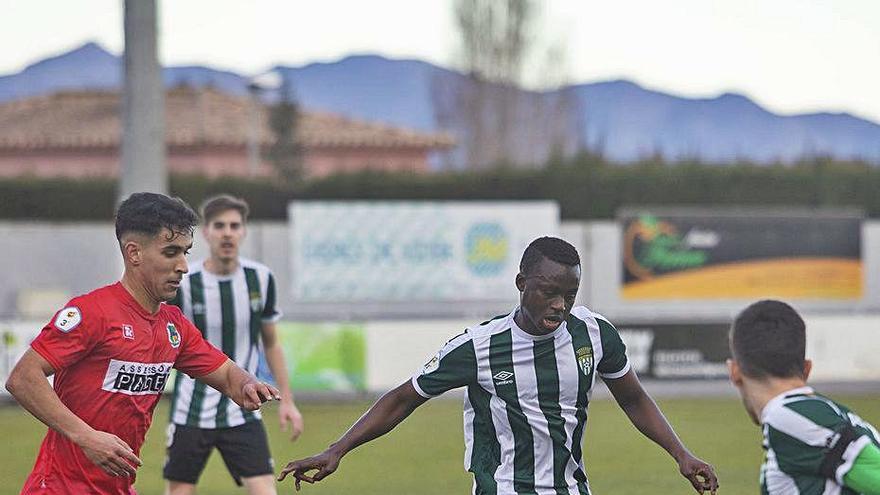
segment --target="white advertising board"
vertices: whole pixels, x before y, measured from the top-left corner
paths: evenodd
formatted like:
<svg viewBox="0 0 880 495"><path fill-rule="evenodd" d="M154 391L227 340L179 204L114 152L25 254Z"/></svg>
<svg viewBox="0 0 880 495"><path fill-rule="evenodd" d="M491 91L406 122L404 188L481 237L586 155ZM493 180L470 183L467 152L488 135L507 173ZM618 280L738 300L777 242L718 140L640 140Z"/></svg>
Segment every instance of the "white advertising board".
<svg viewBox="0 0 880 495"><path fill-rule="evenodd" d="M503 202L294 202L290 204L292 297L298 302L344 302L377 301L400 302L507 301L516 294L513 282L523 250L534 239L543 235L557 235L560 226L558 204L548 201Z"/></svg>

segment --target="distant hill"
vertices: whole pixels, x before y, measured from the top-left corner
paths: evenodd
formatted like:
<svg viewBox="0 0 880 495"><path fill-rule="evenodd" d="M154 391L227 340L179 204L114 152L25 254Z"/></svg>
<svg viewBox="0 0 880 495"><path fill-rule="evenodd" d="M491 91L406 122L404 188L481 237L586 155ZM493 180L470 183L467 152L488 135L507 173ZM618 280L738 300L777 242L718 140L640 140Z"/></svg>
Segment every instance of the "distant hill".
<svg viewBox="0 0 880 495"><path fill-rule="evenodd" d="M846 113L824 113L782 116L767 111L743 95L727 93L710 99L684 98L645 89L625 79L576 85L571 88L580 100L583 113L582 141L614 160L629 161L659 153L670 159L694 158L723 163L741 159L762 163L778 160L789 161L805 156L821 154L841 159L863 159L880 164L880 125ZM436 129L432 97L432 84L439 79L448 78L460 82L466 79L459 73L417 60L393 60L373 55L356 55L330 63L314 63L299 67L279 65L274 68L289 78L296 96L306 108L330 111L354 117L428 131ZM0 102L67 89L102 89L120 87L122 59L94 43L88 43L75 50L34 63L18 73L0 76ZM247 78L243 75L202 66L165 67L163 76L166 84L210 85L233 94L246 94Z"/></svg>

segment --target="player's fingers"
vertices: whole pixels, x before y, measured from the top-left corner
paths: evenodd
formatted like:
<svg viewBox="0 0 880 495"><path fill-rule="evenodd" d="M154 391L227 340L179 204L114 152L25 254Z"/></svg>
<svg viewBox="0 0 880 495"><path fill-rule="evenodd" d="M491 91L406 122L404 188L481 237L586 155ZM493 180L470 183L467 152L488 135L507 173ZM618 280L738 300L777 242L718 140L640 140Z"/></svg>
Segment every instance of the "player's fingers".
<svg viewBox="0 0 880 495"><path fill-rule="evenodd" d="M289 462L282 470L278 477L278 481L282 481L287 475L293 473L294 477L298 477L303 476L306 471L313 469L313 468L310 464L313 459L310 458Z"/></svg>
<svg viewBox="0 0 880 495"><path fill-rule="evenodd" d="M246 398L244 404L247 409L254 410L259 409L259 406L262 402L255 388L247 387L245 390L245 394Z"/></svg>
<svg viewBox="0 0 880 495"><path fill-rule="evenodd" d="M287 476L289 474L295 469L294 466L294 462L290 462L285 466L279 474L277 478L277 481L283 481Z"/></svg>
<svg viewBox="0 0 880 495"><path fill-rule="evenodd" d="M293 475L297 481L304 481L311 484L318 480L306 474L306 471L298 471L293 472Z"/></svg>
<svg viewBox="0 0 880 495"><path fill-rule="evenodd" d="M268 397L271 397L272 399L279 400L281 399L280 391L275 387L269 384L265 383L264 384L269 394Z"/></svg>
<svg viewBox="0 0 880 495"><path fill-rule="evenodd" d="M135 468L128 463L123 457L118 457L111 460L112 465L114 469L119 475L124 476L134 476L136 472Z"/></svg>
<svg viewBox="0 0 880 495"><path fill-rule="evenodd" d="M133 451L127 450L116 453L130 464L130 465L138 467L142 466L143 462L135 455Z"/></svg>
<svg viewBox="0 0 880 495"><path fill-rule="evenodd" d="M112 462L108 460L104 460L100 465L101 468L110 475L116 477L120 476L119 472Z"/></svg>

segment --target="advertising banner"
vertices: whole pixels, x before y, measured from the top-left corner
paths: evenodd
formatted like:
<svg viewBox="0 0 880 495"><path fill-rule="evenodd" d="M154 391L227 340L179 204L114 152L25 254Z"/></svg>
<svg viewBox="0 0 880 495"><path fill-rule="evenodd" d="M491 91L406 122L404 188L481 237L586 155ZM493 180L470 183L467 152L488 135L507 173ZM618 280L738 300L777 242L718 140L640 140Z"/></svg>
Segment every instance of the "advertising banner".
<svg viewBox="0 0 880 495"><path fill-rule="evenodd" d="M730 356L727 340L730 323L698 323L694 324L622 324L616 325L627 347L627 354L633 368L640 376L664 379L719 378L727 377L726 359Z"/></svg>
<svg viewBox="0 0 880 495"><path fill-rule="evenodd" d="M296 302L357 302L361 301L404 302L505 301L515 294L513 284L522 251L535 237L557 234L559 227L559 211L556 202L511 202L293 202L290 206L292 295Z"/></svg>
<svg viewBox="0 0 880 495"><path fill-rule="evenodd" d="M291 387L295 391L326 391L345 392L364 391L366 387L366 340L364 324L342 323L319 323L279 322L277 328L278 334L286 359Z"/></svg>
<svg viewBox="0 0 880 495"><path fill-rule="evenodd" d="M863 293L861 250L861 217L854 214L834 214L810 212L802 214L696 213L637 213L621 215L623 275L621 295L624 300L690 299L749 299L767 297L803 299L852 300L861 298Z"/></svg>

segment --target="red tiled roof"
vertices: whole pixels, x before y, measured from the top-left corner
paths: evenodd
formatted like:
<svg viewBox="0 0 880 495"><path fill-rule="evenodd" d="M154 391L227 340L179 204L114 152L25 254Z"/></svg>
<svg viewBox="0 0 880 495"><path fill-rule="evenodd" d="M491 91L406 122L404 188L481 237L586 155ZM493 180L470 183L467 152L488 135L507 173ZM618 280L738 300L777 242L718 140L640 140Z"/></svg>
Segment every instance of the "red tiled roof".
<svg viewBox="0 0 880 495"><path fill-rule="evenodd" d="M29 149L119 147L121 131L120 93L106 91L69 91L0 104L0 149ZM213 89L198 89L179 87L166 92L166 133L168 146L216 145L244 146L248 139L251 111L248 98L232 96ZM303 147L408 148L446 149L455 144L449 135L425 133L369 122L360 121L328 113L304 111L297 132ZM261 105L258 109L261 143L272 143L273 135L267 124L267 108Z"/></svg>

